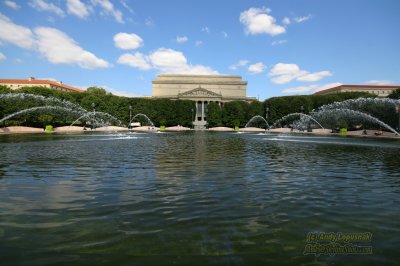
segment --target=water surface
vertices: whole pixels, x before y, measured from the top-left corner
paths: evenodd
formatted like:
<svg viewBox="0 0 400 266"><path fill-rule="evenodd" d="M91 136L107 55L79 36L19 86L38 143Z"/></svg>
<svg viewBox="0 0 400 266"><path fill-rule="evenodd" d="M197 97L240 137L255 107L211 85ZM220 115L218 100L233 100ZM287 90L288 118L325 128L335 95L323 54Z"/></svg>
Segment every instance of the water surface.
<svg viewBox="0 0 400 266"><path fill-rule="evenodd" d="M203 132L150 134L117 133L86 134L18 135L0 135L0 257L2 265L85 264L123 265L142 264L152 265L177 264L218 264L241 265L245 264L326 265L336 264L359 265L394 265L400 261L398 250L400 243L400 172L400 140L381 140L361 138L319 137L304 135L214 133ZM304 255L307 233L318 232L372 233L372 254L346 255Z"/></svg>

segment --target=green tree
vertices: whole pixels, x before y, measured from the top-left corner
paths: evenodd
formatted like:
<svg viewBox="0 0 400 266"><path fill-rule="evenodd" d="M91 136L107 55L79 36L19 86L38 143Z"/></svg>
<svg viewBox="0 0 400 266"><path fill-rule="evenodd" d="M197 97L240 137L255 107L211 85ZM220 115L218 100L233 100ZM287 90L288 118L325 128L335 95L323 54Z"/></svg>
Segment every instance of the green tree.
<svg viewBox="0 0 400 266"><path fill-rule="evenodd" d="M400 99L400 88L397 89L392 91L388 96L388 98L395 99Z"/></svg>
<svg viewBox="0 0 400 266"><path fill-rule="evenodd" d="M7 86L1 85L0 86L0 94L6 94L14 92L9 88Z"/></svg>
<svg viewBox="0 0 400 266"><path fill-rule="evenodd" d="M195 110L195 105L193 101L187 100L176 100L178 101L173 101L175 110L175 114L174 114L176 121L175 125L181 125L186 127L190 127L192 126L192 122L194 118Z"/></svg>
<svg viewBox="0 0 400 266"><path fill-rule="evenodd" d="M107 94L111 95L111 93L107 93L107 92L104 88L100 87L98 87L92 86L94 87L89 87L86 89L86 93L91 94L103 95L107 95Z"/></svg>
<svg viewBox="0 0 400 266"><path fill-rule="evenodd" d="M207 120L209 128L210 127L216 127L223 126L222 119L222 109L217 103L211 102L208 106Z"/></svg>
<svg viewBox="0 0 400 266"><path fill-rule="evenodd" d="M254 116L259 115L263 117L265 117L265 108L263 103L258 101L254 101L249 103L246 105L246 115L247 113L246 119L248 120L252 118Z"/></svg>
<svg viewBox="0 0 400 266"><path fill-rule="evenodd" d="M264 105L269 108L269 121L273 124L277 120L291 113L301 112L300 111L301 106L303 106L304 113L308 113L324 105L339 101L341 101L363 97L375 97L374 95L364 92L344 92L346 93L341 93L322 95L307 95L293 96L273 97L264 101Z"/></svg>
<svg viewBox="0 0 400 266"><path fill-rule="evenodd" d="M248 120L246 114L246 110L249 104L247 102L239 101L231 101L233 102L228 102L224 104L222 111L222 119L223 125L230 127L236 127L234 126L244 127Z"/></svg>

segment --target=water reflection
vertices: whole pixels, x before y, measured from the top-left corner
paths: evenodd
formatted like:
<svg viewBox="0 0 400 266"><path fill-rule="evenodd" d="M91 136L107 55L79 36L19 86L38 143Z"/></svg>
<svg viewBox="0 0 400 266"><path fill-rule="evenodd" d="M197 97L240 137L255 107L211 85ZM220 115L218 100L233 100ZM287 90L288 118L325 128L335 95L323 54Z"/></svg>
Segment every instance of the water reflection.
<svg viewBox="0 0 400 266"><path fill-rule="evenodd" d="M397 170L400 160L398 156L399 143L335 138L315 138L272 135L226 134L198 132L178 134L138 134L134 137L109 134L58 135L44 141L37 136L20 137L16 140L4 139L0 146L0 155L3 159L0 166L0 251L7 254L4 261L8 264L17 260L22 264L61 263L86 264L107 261L111 264L130 264L134 263L159 264L167 263L190 264L229 263L233 264L289 262L295 264L317 262L324 263L337 263L348 262L348 257L313 257L302 255L305 237L308 231L372 232L376 241L373 245L377 252L373 257L350 257L351 264L392 263L400 259L397 250L399 240L390 236L399 235L397 216L399 212L400 176ZM22 252L26 255L22 258L18 255Z"/></svg>

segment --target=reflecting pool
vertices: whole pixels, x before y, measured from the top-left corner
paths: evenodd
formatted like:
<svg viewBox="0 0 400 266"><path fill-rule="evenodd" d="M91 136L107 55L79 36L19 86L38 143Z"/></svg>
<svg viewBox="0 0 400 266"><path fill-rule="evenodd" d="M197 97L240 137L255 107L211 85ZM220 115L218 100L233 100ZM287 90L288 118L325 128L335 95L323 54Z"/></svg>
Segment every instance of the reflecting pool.
<svg viewBox="0 0 400 266"><path fill-rule="evenodd" d="M0 259L2 265L42 265L46 264L97 265L130 265L134 264L159 265L171 264L186 265L226 264L231 265L263 264L268 265L326 265L337 264L360 265L394 265L400 261L400 172L400 140L381 140L377 139L280 134L249 134L192 132L151 134L140 133L20 135L0 135ZM321 247L333 243L339 245L368 246L371 252L367 254L339 254L338 248L333 254L313 254L310 245ZM308 237L313 232L356 234L370 233L371 240L341 242L324 239L313 243Z"/></svg>

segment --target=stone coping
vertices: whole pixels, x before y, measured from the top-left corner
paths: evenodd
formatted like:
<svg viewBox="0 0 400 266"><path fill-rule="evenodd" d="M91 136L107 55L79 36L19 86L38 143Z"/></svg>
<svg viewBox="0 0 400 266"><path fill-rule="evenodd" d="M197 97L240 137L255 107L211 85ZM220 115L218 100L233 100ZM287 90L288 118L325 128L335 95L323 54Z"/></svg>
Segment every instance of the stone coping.
<svg viewBox="0 0 400 266"><path fill-rule="evenodd" d="M20 126L9 126L11 127L0 128L0 133L10 134L27 133L43 133L45 129L41 128L37 128Z"/></svg>
<svg viewBox="0 0 400 266"><path fill-rule="evenodd" d="M159 127L145 126L141 126L139 127L134 127L130 129L131 131L138 132L156 132L160 130Z"/></svg>
<svg viewBox="0 0 400 266"><path fill-rule="evenodd" d="M285 128L272 128L274 129L269 129L268 132L285 133L307 133L324 134L330 134L332 130L330 129L313 129L312 132L307 132L307 130L303 131L301 131L297 129Z"/></svg>
<svg viewBox="0 0 400 266"><path fill-rule="evenodd" d="M210 131L225 132L232 132L236 131L232 128L226 127L214 127L207 129Z"/></svg>
<svg viewBox="0 0 400 266"><path fill-rule="evenodd" d="M268 132L286 133L295 132L299 132L299 130L293 130L292 132L291 128L272 128L274 129L269 129Z"/></svg>
<svg viewBox="0 0 400 266"><path fill-rule="evenodd" d="M108 132L113 131L129 131L129 129L125 127L111 126L107 126L103 127L95 128L94 131L100 131L104 132L104 131Z"/></svg>
<svg viewBox="0 0 400 266"><path fill-rule="evenodd" d="M64 126L62 127L58 127L53 130L53 132L75 132L92 131L107 132L124 131L128 131L128 129L124 127L110 126L96 128L92 130L90 127L69 126L68 126Z"/></svg>
<svg viewBox="0 0 400 266"><path fill-rule="evenodd" d="M239 131L242 132L266 132L266 130L261 128L251 127L248 127L244 128L240 128Z"/></svg>
<svg viewBox="0 0 400 266"><path fill-rule="evenodd" d="M84 131L84 127L74 126L61 126L63 127L58 127L53 130L55 132L77 132ZM87 129L90 130L90 129L91 128Z"/></svg>
<svg viewBox="0 0 400 266"><path fill-rule="evenodd" d="M382 131L382 134L380 135L375 135L375 132L377 132L377 130L366 130L367 135L366 133L365 135L363 130L358 130L356 131L348 131L347 134L349 136L361 136L372 137L370 136L377 137L396 137L395 133L392 132Z"/></svg>
<svg viewBox="0 0 400 266"><path fill-rule="evenodd" d="M179 125L177 126L167 127L166 126L165 131L190 131L191 129L187 127L180 126Z"/></svg>
<svg viewBox="0 0 400 266"><path fill-rule="evenodd" d="M95 130L90 130L92 129L76 126L64 126L56 128L52 131L56 133L79 132L97 132L110 132L123 131L146 132L156 132L160 130L158 127L145 126L137 127L130 129L123 127L112 126L96 128ZM327 135L339 135L339 133L331 133L332 129L315 129L311 132L295 130L292 131L291 128L276 128L268 130L252 127L240 128L239 132L258 133L262 132L281 133L298 133L302 134ZM16 134L43 133L46 131L42 128L18 126L11 126L9 127L0 128L0 134ZM376 130L366 130L367 134L364 134L364 130L357 130L355 131L348 131L347 136L369 137L384 138L396 138L400 139L400 137L391 132L383 131L381 135L375 135ZM191 131L191 128L180 126L175 126L171 127L167 127L165 131L175 132L186 131ZM234 132L234 128L224 127L214 127L207 130L211 132Z"/></svg>

